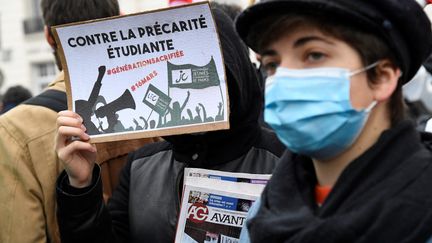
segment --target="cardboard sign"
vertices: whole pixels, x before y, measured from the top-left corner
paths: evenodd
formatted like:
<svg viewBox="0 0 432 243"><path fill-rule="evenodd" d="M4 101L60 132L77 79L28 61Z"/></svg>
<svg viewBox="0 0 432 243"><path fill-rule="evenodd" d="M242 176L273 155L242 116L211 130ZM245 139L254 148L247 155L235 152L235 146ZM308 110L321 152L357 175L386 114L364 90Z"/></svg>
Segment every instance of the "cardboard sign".
<svg viewBox="0 0 432 243"><path fill-rule="evenodd" d="M56 41L59 45L61 59L65 73L69 108L82 116L89 135L94 143L108 141L199 132L229 128L229 105L224 65L216 28L208 2L142 13L53 27L53 31Z"/></svg>

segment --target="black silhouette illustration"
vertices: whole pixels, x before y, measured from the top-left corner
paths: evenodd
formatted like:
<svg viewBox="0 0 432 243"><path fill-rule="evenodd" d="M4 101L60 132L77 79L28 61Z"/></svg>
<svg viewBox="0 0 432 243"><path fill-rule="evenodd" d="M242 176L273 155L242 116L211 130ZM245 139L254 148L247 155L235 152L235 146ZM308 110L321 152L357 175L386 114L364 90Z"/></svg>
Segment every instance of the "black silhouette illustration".
<svg viewBox="0 0 432 243"><path fill-rule="evenodd" d="M189 121L193 121L194 119L192 112L190 109L187 109L187 113L189 117Z"/></svg>
<svg viewBox="0 0 432 243"><path fill-rule="evenodd" d="M149 84L147 91L142 102L146 105L151 108L151 112L145 116L139 115L131 119L130 123L125 127L122 122L120 111L127 109L136 109L136 103L130 91L126 88L121 96L110 102L100 93L103 81L106 71L106 67L101 65L98 69L98 75L88 99L88 100L75 100L75 111L82 116L89 135L130 131L135 131L169 127L205 123L224 120L224 102L222 89L214 60L211 58L210 62L204 66L197 66L189 64L181 65L175 65L168 62L168 87L167 94L154 85ZM208 107L216 105L205 100L201 100L197 101L197 97L191 97L198 93L195 91L215 87L219 89L220 97L217 107ZM176 97L170 97L170 89L178 89ZM218 99L216 95L210 99ZM157 116L151 116L154 111ZM213 96L214 93L209 93Z"/></svg>
<svg viewBox="0 0 432 243"><path fill-rule="evenodd" d="M196 123L202 123L202 119L200 113L201 110L199 106L196 106L195 110L197 114L194 118L193 122L194 121Z"/></svg>
<svg viewBox="0 0 432 243"><path fill-rule="evenodd" d="M135 126L134 130L143 130L159 128L186 125L215 122L216 121L224 121L225 118L223 93L213 56L207 65L201 66L197 66L190 64L177 65L167 62L168 74L168 90L165 92L150 83L142 101L142 102L152 109L147 118L141 117L142 122L137 119L133 119ZM197 91L209 88L214 88L219 89L220 99L218 103L218 93L209 93L213 96L208 98L212 100L216 99L217 107L208 108L214 105L206 100L199 100L198 102L196 97L192 97ZM170 96L170 89L177 89L175 97ZM154 120L150 120L154 111L158 114L157 118L153 116Z"/></svg>
<svg viewBox="0 0 432 243"><path fill-rule="evenodd" d="M103 130L107 128L108 124L108 122L103 119L98 119L93 113L92 118L92 123L96 125L99 132L103 132ZM106 105L107 103L104 97L100 95L99 95L96 101L96 103L93 110L95 110L102 106Z"/></svg>
<svg viewBox="0 0 432 243"><path fill-rule="evenodd" d="M201 103L199 103L199 105L202 109L203 113L203 121L206 122L212 122L215 120L211 117L207 117L207 115L204 105Z"/></svg>
<svg viewBox="0 0 432 243"><path fill-rule="evenodd" d="M121 110L130 108L135 110L136 107L135 102L129 90L126 89L120 97L113 101L105 105L98 108L95 112L96 118L102 118L106 117L108 122L108 128L103 130L103 132L108 133L126 131L131 129L125 129L118 118L117 112Z"/></svg>
<svg viewBox="0 0 432 243"><path fill-rule="evenodd" d="M165 118L170 116L171 120L163 124L159 124L157 125L169 126L204 123L224 120L223 98L223 94L218 73L214 59L212 56L208 64L203 66L198 66L190 64L175 65L169 62L167 63L168 73L168 90L173 88L187 90L189 99L190 94L190 90L200 90L215 87L219 87L220 99L221 99L218 105L218 113L213 116L214 117L208 115L209 107L203 104L204 102L196 104L189 104L185 114L183 114L184 107L188 100L180 108L179 101L174 101L172 109L170 107L169 114L165 114ZM195 105L195 115L192 110Z"/></svg>
<svg viewBox="0 0 432 243"><path fill-rule="evenodd" d="M173 126L180 125L181 123L181 114L183 111L186 105L189 100L190 96L190 92L188 90L187 95L187 96L185 100L182 105L181 107L180 104L177 100L173 103L173 107L168 107L168 112L171 116L171 121L167 122L166 125L169 126Z"/></svg>
<svg viewBox="0 0 432 243"><path fill-rule="evenodd" d="M100 90L102 85L102 80L104 76L106 70L106 66L100 66L98 70L99 71L97 79L94 85L88 100L76 100L75 103L75 110L83 119L84 126L87 128L87 133L91 135L98 134L100 133L96 125L91 122L91 116L94 115L95 108L97 99L98 99Z"/></svg>
<svg viewBox="0 0 432 243"><path fill-rule="evenodd" d="M94 135L102 133L109 133L122 131L126 130L119 120L118 111L129 108L135 109L135 102L129 90L125 90L121 96L115 100L107 104L105 97L99 94L102 86L102 82L106 69L105 65L98 68L98 76L88 100L75 100L75 110L83 119L84 126L87 128L87 133L90 135ZM98 119L96 125L92 120L93 115ZM104 123L105 118L107 124Z"/></svg>
<svg viewBox="0 0 432 243"><path fill-rule="evenodd" d="M148 129L148 123L146 119L144 117L140 116L140 119L143 120L144 124L143 130L144 129Z"/></svg>
<svg viewBox="0 0 432 243"><path fill-rule="evenodd" d="M220 121L224 120L224 111L223 107L222 102L219 102L218 107L218 115L216 115L215 120L216 121Z"/></svg>
<svg viewBox="0 0 432 243"><path fill-rule="evenodd" d="M149 122L142 116L139 118L143 121L142 125L134 118L135 130L143 130L173 126L185 125L194 124L205 123L224 120L224 111L222 102L219 102L217 108L218 108L218 112L215 117L208 116L205 106L201 103L195 106L195 113L190 109L186 107L190 99L191 94L187 90L187 95L181 106L179 101L173 102L172 107L168 106L164 114L159 114L157 125L153 119ZM186 114L183 113L186 108Z"/></svg>
<svg viewBox="0 0 432 243"><path fill-rule="evenodd" d="M143 128L138 122L136 119L133 119L133 121L135 125L135 129L133 130L143 130Z"/></svg>
<svg viewBox="0 0 432 243"><path fill-rule="evenodd" d="M133 121L135 125L135 128L131 129L134 130L147 130L149 128L149 124L147 120L142 116L139 116L139 119L135 119L134 117ZM142 124L141 122L142 120Z"/></svg>
<svg viewBox="0 0 432 243"><path fill-rule="evenodd" d="M150 123L150 129L154 129L156 125L156 122L153 120L151 120Z"/></svg>

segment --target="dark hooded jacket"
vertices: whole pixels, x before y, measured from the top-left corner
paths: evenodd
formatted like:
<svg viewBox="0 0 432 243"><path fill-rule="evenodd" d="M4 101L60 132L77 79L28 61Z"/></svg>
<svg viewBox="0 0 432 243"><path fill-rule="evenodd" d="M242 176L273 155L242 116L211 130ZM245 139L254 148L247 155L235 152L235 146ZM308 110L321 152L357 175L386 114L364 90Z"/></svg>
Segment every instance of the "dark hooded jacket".
<svg viewBox="0 0 432 243"><path fill-rule="evenodd" d="M406 121L393 128L384 132L376 144L350 164L341 175L321 207L316 206L314 195L314 189L317 181L311 159L304 156L284 156L275 171L262 196L260 206L255 216L248 220L247 225L251 242L273 242L298 243L321 242L325 243L348 242L424 242L432 236L432 134L424 133L420 136L411 123Z"/></svg>
<svg viewBox="0 0 432 243"><path fill-rule="evenodd" d="M234 172L257 173L271 173L284 149L273 133L260 127L258 123L258 117L262 108L262 96L257 79L257 74L249 59L247 52L234 30L233 22L225 14L218 10L212 10L218 27L225 63L230 103L230 129L205 133L200 135L182 135L166 137L165 141L145 146L130 155L127 165L120 176L120 183L107 205L103 203L99 168L95 167L93 174L94 181L88 188L78 189L70 187L65 172L58 178L57 185L58 219L62 242L147 242L170 243L174 241L177 219L179 213L183 171L185 167L195 167Z"/></svg>

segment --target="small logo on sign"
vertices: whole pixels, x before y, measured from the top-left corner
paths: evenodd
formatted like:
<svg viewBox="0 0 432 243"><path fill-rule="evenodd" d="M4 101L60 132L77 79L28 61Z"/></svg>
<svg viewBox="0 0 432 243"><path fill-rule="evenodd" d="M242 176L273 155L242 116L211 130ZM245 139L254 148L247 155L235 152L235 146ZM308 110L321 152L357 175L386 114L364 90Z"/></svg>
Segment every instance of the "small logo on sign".
<svg viewBox="0 0 432 243"><path fill-rule="evenodd" d="M183 84L192 83L192 73L191 69L184 69L180 70L173 70L172 72L172 76L174 80L175 84Z"/></svg>
<svg viewBox="0 0 432 243"><path fill-rule="evenodd" d="M199 203L195 203L191 205L188 210L188 219L193 222L196 223L201 223L205 221L208 217L209 211L206 205Z"/></svg>
<svg viewBox="0 0 432 243"><path fill-rule="evenodd" d="M159 95L158 95L155 93L149 90L147 94L145 99L150 103L153 105L157 105L156 104L159 99Z"/></svg>

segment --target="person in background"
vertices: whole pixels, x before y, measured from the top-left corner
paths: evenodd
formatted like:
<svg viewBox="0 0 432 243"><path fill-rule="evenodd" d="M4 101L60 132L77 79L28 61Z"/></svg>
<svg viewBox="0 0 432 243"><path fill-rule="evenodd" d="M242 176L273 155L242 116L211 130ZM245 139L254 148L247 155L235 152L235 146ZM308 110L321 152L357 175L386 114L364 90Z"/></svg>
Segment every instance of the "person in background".
<svg viewBox="0 0 432 243"><path fill-rule="evenodd" d="M407 113L410 118L417 124L417 128L420 132L424 130L427 122L432 116L432 75L429 71L431 67L427 67L425 63L419 70L412 80L403 86L403 94L405 102L407 106Z"/></svg>
<svg viewBox="0 0 432 243"><path fill-rule="evenodd" d="M236 27L240 36L250 47L261 55L261 61L268 74L265 93L265 119L281 140L294 153L283 156L259 200L253 205L241 238L241 242L425 242L432 236L432 191L428 185L432 185L432 134L418 132L411 120L406 120L402 94L402 85L411 80L432 50L431 24L420 6L413 0L263 0L248 8L237 18Z"/></svg>
<svg viewBox="0 0 432 243"><path fill-rule="evenodd" d="M225 64L230 110L230 129L218 131L164 137L166 141L147 145L130 154L129 160L120 177L120 183L106 206L101 195L100 168L93 163L97 149L88 142L88 136L82 126L82 120L77 114L70 111L60 111L58 121L57 152L65 167L65 171L58 177L57 192L58 216L62 242L145 242L170 243L174 241L182 191L182 184L184 169L190 167L236 172L263 174L271 173L283 151L284 147L273 133L260 127L258 119L263 102L256 71L250 61L247 51L235 32L232 20L218 8L213 6L212 10L217 26ZM70 141L71 136L80 137L81 141Z"/></svg>
<svg viewBox="0 0 432 243"><path fill-rule="evenodd" d="M60 242L59 232L55 215L55 180L63 168L54 150L57 112L67 108L65 89L64 75L62 71L57 78L49 86L47 90L9 111L0 117L0 242L5 243L33 243ZM53 50L55 58L59 60L57 53L57 47L50 30L50 26L119 15L119 8L117 0L75 0L71 1L57 0L42 0L41 4L45 25L45 38ZM99 154L97 162L101 164L105 198L109 197L112 189L117 183L117 177L120 169L123 165L128 152L155 139L144 139L125 142L98 144ZM57 61L58 68L62 70L61 63ZM89 77L90 82L95 77Z"/></svg>
<svg viewBox="0 0 432 243"><path fill-rule="evenodd" d="M237 16L242 12L242 8L239 5L235 4L224 3L212 2L213 5L218 5L218 9L219 8L226 14L234 21Z"/></svg>
<svg viewBox="0 0 432 243"><path fill-rule="evenodd" d="M426 60L415 75L412 80L403 86L403 91L404 99L407 105L407 113L409 117L415 121L417 125L417 129L420 131L424 131L428 120L432 118L432 54ZM432 5L430 4L432 1L420 0L416 0L423 8L430 21L432 18Z"/></svg>
<svg viewBox="0 0 432 243"><path fill-rule="evenodd" d="M0 114L3 114L23 102L32 97L32 95L30 91L24 87L20 85L16 85L7 89L1 101L2 103L2 107L0 110Z"/></svg>

